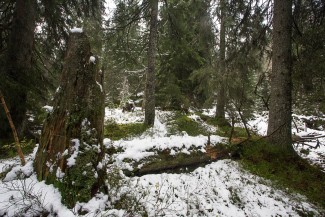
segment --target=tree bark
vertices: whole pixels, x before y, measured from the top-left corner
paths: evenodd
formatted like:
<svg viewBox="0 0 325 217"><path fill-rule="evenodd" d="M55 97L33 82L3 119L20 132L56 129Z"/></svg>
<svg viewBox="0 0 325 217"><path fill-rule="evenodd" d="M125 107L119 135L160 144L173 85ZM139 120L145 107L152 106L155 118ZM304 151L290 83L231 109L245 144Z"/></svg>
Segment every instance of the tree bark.
<svg viewBox="0 0 325 217"><path fill-rule="evenodd" d="M3 95L0 89L0 98L1 104L2 104L7 117L9 123L12 130L13 136L15 141L15 145L21 162L21 164L23 167L26 163L23 152L22 151L20 144L18 135L15 127L13 122L9 111L7 106Z"/></svg>
<svg viewBox="0 0 325 217"><path fill-rule="evenodd" d="M151 10L150 21L150 33L149 37L148 56L148 67L146 79L145 96L145 118L144 123L147 125L152 126L154 125L155 113L155 74L156 62L155 64L156 58L156 49L157 51L156 44L157 39L158 9L158 0L151 0L149 1Z"/></svg>
<svg viewBox="0 0 325 217"><path fill-rule="evenodd" d="M32 52L34 44L34 35L36 16L36 0L15 0L15 10L14 12L11 31L7 49L7 58L4 73L5 82L2 85L1 89L5 98L6 98L8 107L11 113L13 122L17 129L19 136L24 131L23 127L23 123L26 117L27 96L28 88L28 81L27 77L28 73L31 73L32 65ZM10 138L10 127L6 120L6 115L0 110L0 139L6 139Z"/></svg>
<svg viewBox="0 0 325 217"><path fill-rule="evenodd" d="M220 0L221 19L220 28L220 53L219 60L220 64L219 73L220 78L219 81L220 81L217 96L216 114L216 118L221 119L225 119L225 105L226 101L225 90L225 76L226 72L225 59L226 48L225 29L225 20L226 16L225 9L225 0Z"/></svg>
<svg viewBox="0 0 325 217"><path fill-rule="evenodd" d="M77 202L87 201L98 192L101 187L104 187L105 169L101 163L105 152L103 144L104 104L104 93L101 85L97 80L99 71L97 59L94 63L90 59L91 54L89 41L87 37L84 33L71 33L69 39L60 85L54 99L52 112L45 122L40 139L40 144L35 159L34 166L39 180L46 180L47 183L52 183L61 190L63 202L71 207Z"/></svg>
<svg viewBox="0 0 325 217"><path fill-rule="evenodd" d="M292 1L275 0L274 3L273 32L273 47L272 64L271 87L269 110L269 115L268 130L267 132L270 142L282 149L290 152L294 151L292 145L291 131L292 109L292 81L291 74L292 68L291 51L292 5Z"/></svg>

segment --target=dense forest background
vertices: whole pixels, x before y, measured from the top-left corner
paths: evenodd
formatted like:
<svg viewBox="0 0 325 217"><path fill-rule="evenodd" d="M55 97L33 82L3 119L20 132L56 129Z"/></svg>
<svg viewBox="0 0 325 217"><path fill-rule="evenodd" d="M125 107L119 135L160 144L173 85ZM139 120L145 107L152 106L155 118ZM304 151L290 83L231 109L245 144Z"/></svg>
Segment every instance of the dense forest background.
<svg viewBox="0 0 325 217"><path fill-rule="evenodd" d="M8 1L1 1L1 56L1 89L7 102L20 135L27 135L31 131L26 114L40 114L42 106L50 103L50 99L58 85L69 30L74 27L82 27L90 38L92 51L98 58L100 66L105 75L106 105L112 107L121 106L131 98L136 104L141 106L145 90L150 26L150 8L149 1L115 1L115 8L108 16L104 1L25 1ZM156 84L155 90L156 106L165 109L187 110L191 108L199 109L214 106L218 97L227 112L240 111L244 118L249 118L253 111L269 109L272 43L273 1L189 1L165 1L159 2L159 12L157 26L157 50L155 66ZM318 114L324 112L324 36L324 2L296 0L292 5L293 10L292 25L292 84L293 108L299 112ZM1 138L6 138L10 133L4 113L1 110Z"/></svg>
<svg viewBox="0 0 325 217"><path fill-rule="evenodd" d="M0 4L0 146L0 159L10 156L16 146L22 166L18 171L39 184L41 180L58 188L62 195L62 201L71 211L81 201L85 203L103 192L102 198L113 195L111 187L126 180L123 172L131 177L170 170L170 162L176 165L171 169L190 166L197 167L202 164L214 167L211 163L220 159L241 160L248 170L294 189L324 207L324 174L321 169L301 159L301 155L322 146L323 131L325 127L325 0L294 0L290 1L272 0L106 0L2 0ZM267 132L261 134L248 125L255 118L265 120ZM5 166L1 166L0 177L12 181L17 175L13 166L4 171ZM119 207L120 198L113 198L110 205L108 201L102 210ZM25 161L21 146L30 153L36 145L38 149ZM320 150L316 157L321 168L324 163L324 153ZM142 156L137 159L123 157L124 152L130 151L129 155ZM143 115L142 124L130 122ZM6 188L6 183L1 181L0 190ZM230 161L223 161L222 165L228 168ZM130 119L123 123L118 123L125 117ZM151 212L142 208L139 213ZM47 215L53 211L45 208ZM129 204L126 198L121 204ZM0 213L9 214L9 209Z"/></svg>

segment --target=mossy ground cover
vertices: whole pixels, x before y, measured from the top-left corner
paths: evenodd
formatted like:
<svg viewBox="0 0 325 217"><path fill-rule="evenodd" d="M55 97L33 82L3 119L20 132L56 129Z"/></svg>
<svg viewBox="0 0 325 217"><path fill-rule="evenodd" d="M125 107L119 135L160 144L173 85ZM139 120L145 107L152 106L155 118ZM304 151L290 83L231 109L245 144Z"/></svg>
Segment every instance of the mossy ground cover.
<svg viewBox="0 0 325 217"><path fill-rule="evenodd" d="M230 137L232 129L231 124L225 119L219 119L212 117L207 116L202 114L199 114L200 118L208 124L214 126L218 128L217 132L216 133L217 135L225 137ZM240 127L234 127L234 129L232 137L234 138L234 142L232 142L236 144L239 140L241 141L247 139L247 133L245 129ZM250 132L253 139L257 139L258 137L254 132Z"/></svg>
<svg viewBox="0 0 325 217"><path fill-rule="evenodd" d="M287 188L293 191L304 195L313 202L320 205L325 210L325 173L318 168L311 165L305 160L296 155L288 155L277 149L274 145L270 144L264 140L259 140L252 143L252 141L242 144L240 161L245 169L261 177L271 180L276 185L281 188Z"/></svg>
<svg viewBox="0 0 325 217"><path fill-rule="evenodd" d="M172 134L177 134L183 132L185 132L190 136L206 135L207 137L208 133L207 130L199 123L193 120L186 115L181 113L182 112L176 112L174 116L171 118L173 118L173 122L172 123L168 125L169 130L169 134L174 135Z"/></svg>
<svg viewBox="0 0 325 217"><path fill-rule="evenodd" d="M105 125L104 136L113 140L125 139L126 138L133 136L138 136L148 129L148 126L145 125L141 123L120 124L118 124L114 122L110 122Z"/></svg>

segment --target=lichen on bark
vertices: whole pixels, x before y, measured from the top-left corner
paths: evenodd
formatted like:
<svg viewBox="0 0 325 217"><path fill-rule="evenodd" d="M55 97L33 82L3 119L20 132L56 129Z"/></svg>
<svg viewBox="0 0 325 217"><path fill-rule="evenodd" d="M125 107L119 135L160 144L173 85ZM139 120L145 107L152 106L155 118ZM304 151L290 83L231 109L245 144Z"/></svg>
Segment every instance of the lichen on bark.
<svg viewBox="0 0 325 217"><path fill-rule="evenodd" d="M42 131L39 147L35 158L34 167L39 180L44 180L48 183L53 184L60 189L63 202L72 208L77 201L83 202L88 200L98 192L104 185L104 179L106 175L102 162L105 152L103 142L104 106L104 94L100 85L101 85L97 80L99 71L97 67L98 63L89 61L91 55L88 37L83 33L71 33L69 40L59 89L54 97L53 104L53 111L45 122Z"/></svg>

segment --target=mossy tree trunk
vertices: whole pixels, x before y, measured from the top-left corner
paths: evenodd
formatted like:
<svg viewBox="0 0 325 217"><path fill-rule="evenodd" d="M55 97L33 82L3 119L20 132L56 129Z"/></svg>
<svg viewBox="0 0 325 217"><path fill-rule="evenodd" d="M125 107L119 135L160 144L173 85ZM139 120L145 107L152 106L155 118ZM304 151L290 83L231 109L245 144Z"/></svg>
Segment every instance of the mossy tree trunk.
<svg viewBox="0 0 325 217"><path fill-rule="evenodd" d="M83 33L71 33L68 44L60 85L54 97L53 111L44 123L39 146L36 156L34 164L39 180L46 180L47 183L52 183L61 190L63 202L69 206L73 206L77 202L87 201L104 186L105 169L102 162L105 153L103 143L104 103L104 95L101 84L97 80L99 71L97 67L97 61L89 61L91 56L89 38Z"/></svg>

